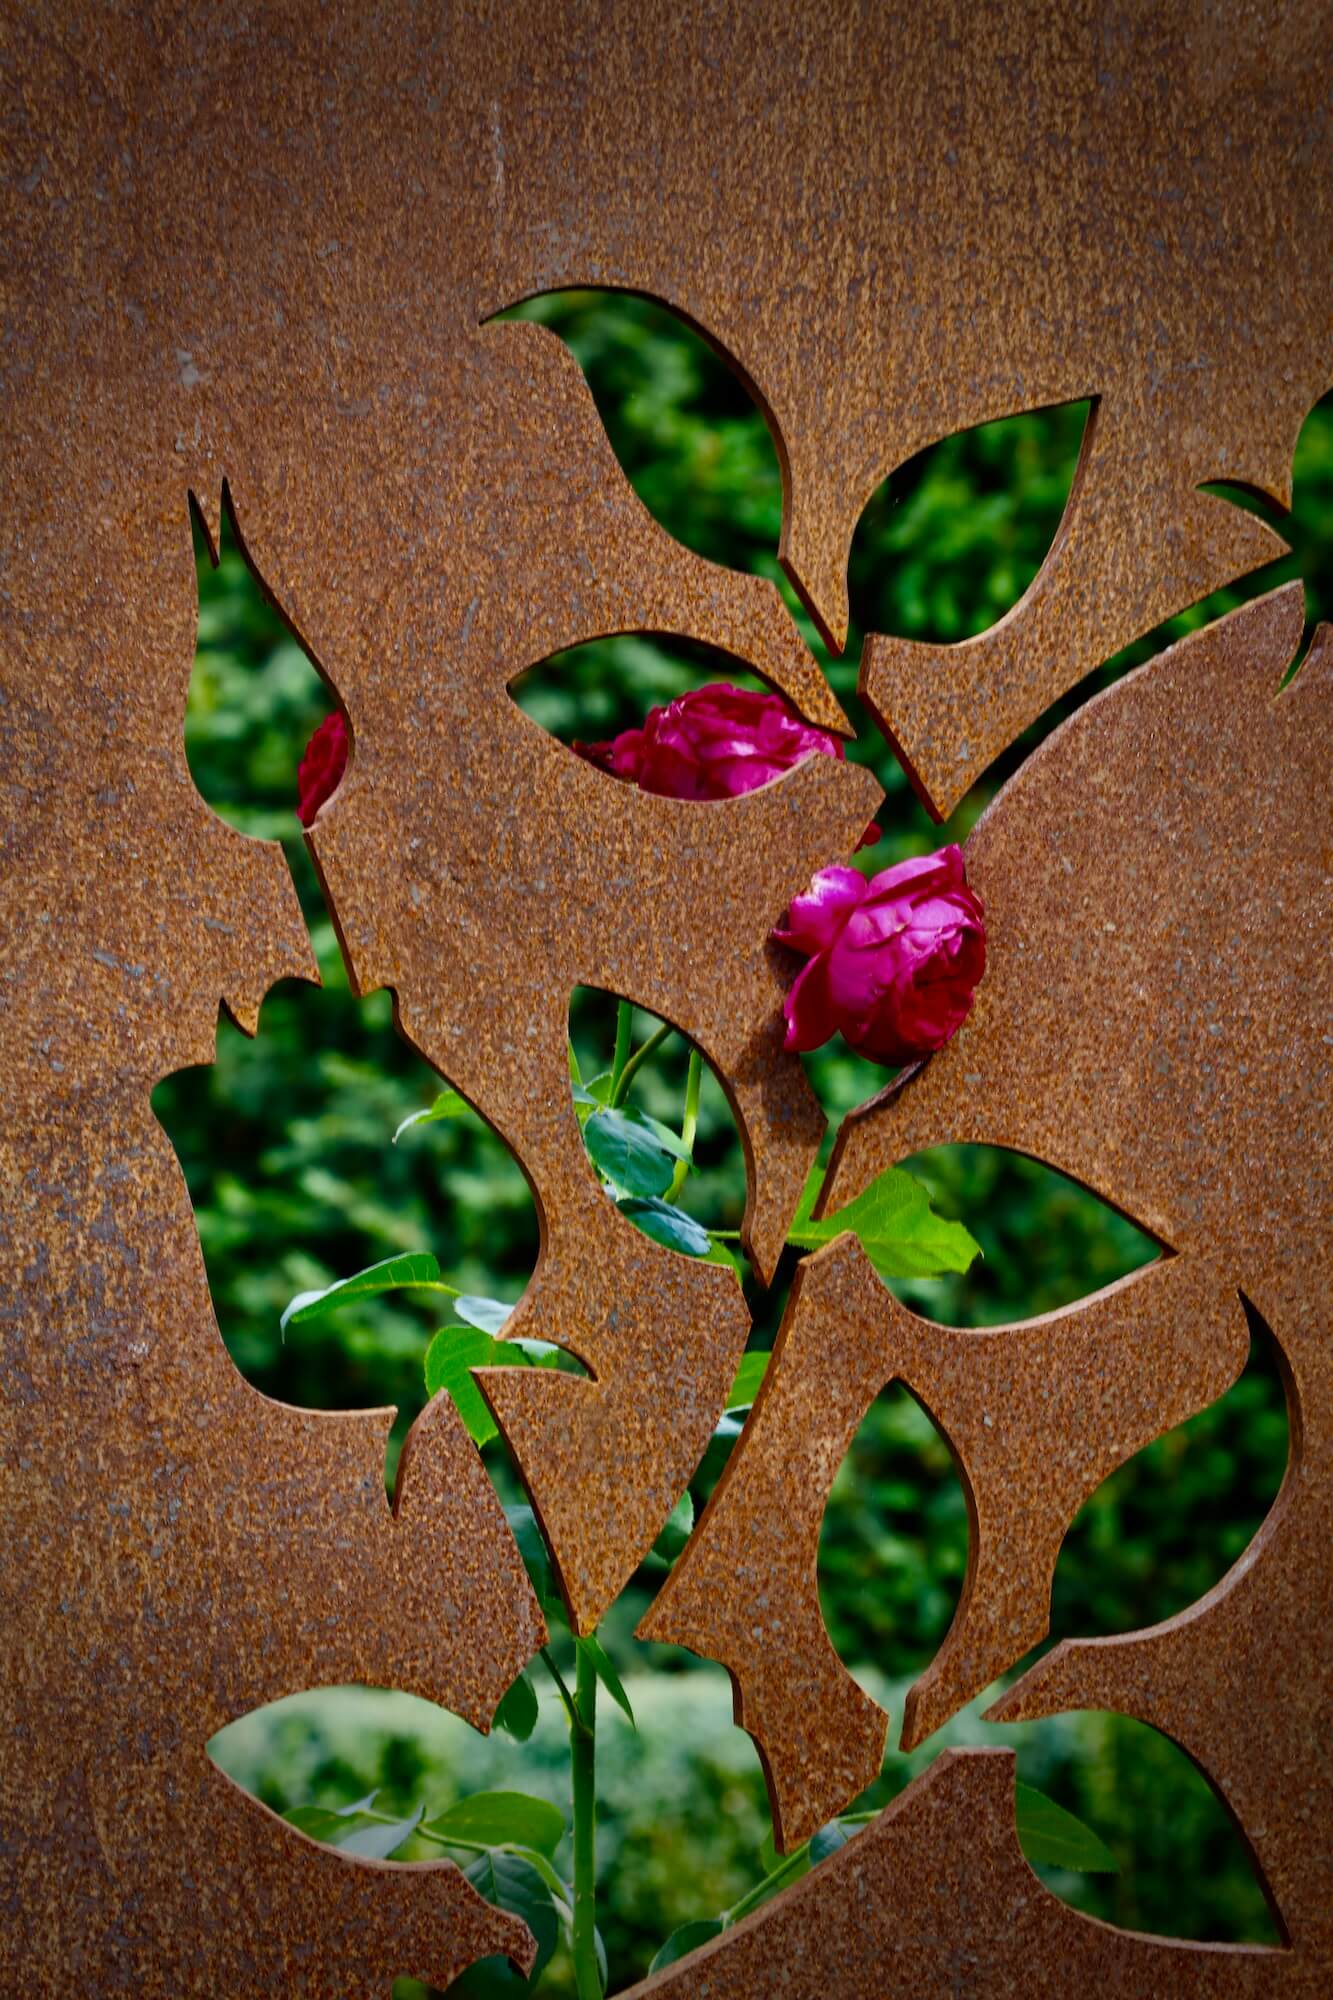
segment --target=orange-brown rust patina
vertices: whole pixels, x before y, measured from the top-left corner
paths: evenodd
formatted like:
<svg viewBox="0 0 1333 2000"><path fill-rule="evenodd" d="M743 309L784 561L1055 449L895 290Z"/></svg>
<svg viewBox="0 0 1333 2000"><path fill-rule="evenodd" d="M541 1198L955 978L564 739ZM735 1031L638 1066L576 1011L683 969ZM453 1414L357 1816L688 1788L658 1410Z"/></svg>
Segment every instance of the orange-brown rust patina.
<svg viewBox="0 0 1333 2000"><path fill-rule="evenodd" d="M252 561L345 705L355 744L348 778L310 837L357 983L393 986L404 1032L512 1144L537 1190L543 1256L512 1331L560 1340L590 1378L493 1370L484 1385L542 1514L576 1624L590 1627L647 1549L710 1436L748 1327L733 1279L638 1237L597 1192L567 1097L563 1033L571 987L593 983L653 1009L696 1039L725 1081L747 1148L746 1247L770 1276L823 1124L780 1023L787 963L767 934L813 869L850 855L878 797L866 772L819 758L740 801L692 807L619 787L537 732L507 694L527 666L601 633L674 633L733 654L825 727L846 723L772 585L703 563L652 522L617 466L576 366L550 333L487 320L518 297L580 283L643 289L701 326L750 382L775 431L787 494L781 560L827 635L845 636L847 548L873 486L923 444L991 417L1081 397L1094 407L1064 526L1028 595L993 631L957 649L868 641L862 687L937 812L1057 697L1125 641L1275 552L1273 531L1199 486L1237 480L1287 501L1298 425L1329 379L1330 167L1317 101L1328 5L1235 4L919 7L718 4L194 11L7 3L0 33L0 231L7 267L0 471L0 837L3 847L0 1385L0 1985L6 1993L379 1994L399 1972L443 1984L478 1956L533 1947L450 1866L404 1869L323 1851L234 1790L204 1755L218 1726L285 1691L355 1679L417 1690L483 1725L544 1631L478 1456L443 1403L413 1429L391 1512L381 1490L387 1415L283 1410L240 1380L217 1334L185 1187L148 1097L170 1070L210 1058L219 1002L252 1032L268 985L315 969L279 852L218 823L192 790L180 736L195 633L189 495L215 534L225 481ZM1278 692L1300 625L1289 595L1207 631L1080 713L1008 787L968 850L991 919L991 974L959 1040L844 1136L831 1201L923 1143L972 1137L1021 1147L1070 1171L1158 1234L1175 1261L1052 1321L983 1336L930 1327L893 1304L848 1244L814 1259L733 1471L656 1613L733 1666L790 1836L862 1780L883 1736L822 1648L808 1565L818 1494L775 1523L761 1503L818 1371L840 1384L828 1472L867 1395L897 1372L937 1411L970 1480L977 1529L968 1597L908 1721L922 1735L1042 1629L1052 1549L1090 1479L1230 1381L1244 1353L1240 1295L1270 1324L1290 1367L1294 1452L1285 1492L1249 1554L1203 1603L1154 1633L1056 1649L1004 1698L1008 1715L1091 1701L1145 1716L1186 1745L1239 1817L1291 1945L1278 1954L1141 1940L1083 1920L1036 1890L1012 1843L1005 1758L950 1759L842 1853L757 1917L649 1984L716 1995L947 1995L964 1963L978 1995L1325 1992L1333 1975L1326 1714L1330 1548L1327 1126L1316 1100L1329 996L1320 843L1329 739L1326 650ZM701 1585L734 1530L751 1534L811 1635L801 1679L781 1652L737 1653ZM1069 1475L1017 1508L1057 1441Z"/></svg>

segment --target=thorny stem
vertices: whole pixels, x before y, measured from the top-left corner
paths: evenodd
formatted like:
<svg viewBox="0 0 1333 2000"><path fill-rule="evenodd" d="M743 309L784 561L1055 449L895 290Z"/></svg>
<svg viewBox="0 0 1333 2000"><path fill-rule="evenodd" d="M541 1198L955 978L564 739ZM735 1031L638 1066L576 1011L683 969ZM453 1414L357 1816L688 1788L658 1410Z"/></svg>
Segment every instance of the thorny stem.
<svg viewBox="0 0 1333 2000"><path fill-rule="evenodd" d="M681 1131L681 1140L688 1156L677 1161L667 1193L666 1200L673 1203L681 1191L692 1160L698 1120L702 1067L699 1051L691 1046L688 1065L684 1114Z"/></svg>
<svg viewBox="0 0 1333 2000"><path fill-rule="evenodd" d="M602 1986L596 1950L596 1863L595 1788L596 1670L589 1652L581 1647L577 1651L575 1695L570 1725L574 1869L574 1910L572 1932L572 1951L578 2000L602 2000Z"/></svg>

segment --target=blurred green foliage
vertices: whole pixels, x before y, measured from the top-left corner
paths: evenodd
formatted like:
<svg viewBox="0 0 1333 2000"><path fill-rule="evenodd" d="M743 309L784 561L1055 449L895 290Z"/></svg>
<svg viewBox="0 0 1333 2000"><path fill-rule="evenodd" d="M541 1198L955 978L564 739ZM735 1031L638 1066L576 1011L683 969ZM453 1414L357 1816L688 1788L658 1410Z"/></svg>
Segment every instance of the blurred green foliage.
<svg viewBox="0 0 1333 2000"><path fill-rule="evenodd" d="M430 1249L465 1291L516 1300L538 1254L536 1216L525 1177L498 1138L472 1117L391 1135L408 1112L432 1101L439 1080L395 1034L388 994L353 999L293 810L299 753L332 697L254 583L229 530L216 571L201 557L198 656L186 725L187 756L203 796L244 831L282 840L317 949L323 990L288 981L269 996L253 1044L223 1021L216 1064L165 1080L154 1101L185 1166L223 1337L246 1374L268 1393L315 1408L398 1404L395 1444L423 1399L421 1364L439 1309L381 1299L279 1336L286 1301L402 1249ZM866 629L950 641L985 628L1023 593L1056 535L1087 416L1083 404L1009 419L942 442L896 473L867 506L851 555L852 634L844 657L830 660L776 564L782 490L773 443L739 381L663 309L633 298L574 293L523 308L564 336L582 364L615 450L646 504L679 540L720 562L772 577L859 730L851 753L872 766L886 793L884 842L860 858L869 870L965 834L1001 779L1088 689L1066 699L996 765L943 830L931 825L855 698L856 661ZM604 1926L617 1975L628 1978L676 1923L716 1912L757 1878L756 1848L766 1826L757 1764L743 1737L711 1718L721 1676L667 1649L636 1647L629 1636L655 1582L643 1573L603 1628L621 1666L649 1674L639 1738L609 1722L602 1746ZM1242 1550L1277 1492L1288 1445L1280 1376L1265 1335L1230 1395L1118 1471L1083 1509L1062 1553L1053 1602L1055 1634L1120 1631L1165 1615L1198 1597ZM1025 1747L1024 1774L1092 1823L1123 1859L1120 1876L1065 1878L1059 1890L1110 1920L1217 1939L1271 1936L1255 1879L1221 1808L1180 1752L1124 1718L1092 1718L1009 1735ZM966 1566L967 1508L945 1443L905 1392L888 1389L869 1412L835 1485L821 1543L821 1595L835 1645L858 1676L899 1680L921 1670L947 1626ZM942 1212L967 1222L986 1254L965 1276L895 1286L916 1309L958 1324L986 1325L1051 1309L1097 1289L1156 1253L1135 1226L1046 1168L990 1148L944 1148L915 1160ZM537 1736L522 1751L504 1739L435 1757L414 1725L364 1735L310 1707L251 1728L241 1774L277 1805L348 1800L378 1785L406 1809L424 1784L518 1784L562 1798L563 1748L546 1702ZM564 655L527 676L517 698L561 739L601 737L707 678L751 679L737 664L655 639L620 638ZM1305 577L1310 618L1333 611L1333 399L1308 419L1297 456L1293 556L1149 635L1092 677L1100 685L1190 627L1294 573ZM713 1228L736 1228L745 1202L739 1142L721 1088L705 1075L697 1161L681 1203ZM884 1079L838 1043L806 1060L832 1125ZM607 1064L614 1029L611 996L574 995L570 1026L586 1077ZM636 1083L635 1102L678 1124L687 1051L674 1037ZM770 1345L790 1273L790 1252L770 1295L746 1281L759 1346ZM694 1484L703 1500L726 1454L716 1445ZM908 1763L891 1757L879 1796L898 1788ZM502 1486L514 1486L499 1445L486 1448ZM558 1958L542 1990L568 1991ZM658 1709L673 1720L650 1752Z"/></svg>

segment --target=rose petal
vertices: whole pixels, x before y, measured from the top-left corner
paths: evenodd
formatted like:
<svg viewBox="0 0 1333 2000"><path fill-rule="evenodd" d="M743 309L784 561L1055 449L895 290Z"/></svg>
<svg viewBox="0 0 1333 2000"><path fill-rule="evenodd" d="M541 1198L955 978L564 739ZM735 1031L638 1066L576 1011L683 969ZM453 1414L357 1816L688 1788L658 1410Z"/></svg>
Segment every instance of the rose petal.
<svg viewBox="0 0 1333 2000"><path fill-rule="evenodd" d="M822 954L811 958L798 975L784 1000L783 1008L787 1023L784 1048L791 1052L813 1050L832 1038L839 1024L828 995L826 958Z"/></svg>
<svg viewBox="0 0 1333 2000"><path fill-rule="evenodd" d="M965 884L962 850L954 843L931 855L911 857L871 877L868 886L868 900L896 899L910 892L914 898L926 890L950 890Z"/></svg>
<svg viewBox="0 0 1333 2000"><path fill-rule="evenodd" d="M346 769L349 746L346 720L341 711L334 711L321 722L308 741L297 774L297 815L303 827L309 827L322 807L338 788Z"/></svg>
<svg viewBox="0 0 1333 2000"><path fill-rule="evenodd" d="M828 949L834 943L851 913L864 898L867 886L864 877L851 867L835 866L821 871L812 879L809 889L793 899L789 909L787 925L772 932L774 940L810 954Z"/></svg>

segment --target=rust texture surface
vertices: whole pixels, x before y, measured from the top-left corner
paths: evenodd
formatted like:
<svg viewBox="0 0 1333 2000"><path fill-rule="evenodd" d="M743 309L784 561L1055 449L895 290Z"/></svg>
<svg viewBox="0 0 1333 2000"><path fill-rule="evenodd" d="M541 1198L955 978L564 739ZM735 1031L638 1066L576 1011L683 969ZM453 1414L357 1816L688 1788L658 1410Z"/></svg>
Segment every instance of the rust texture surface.
<svg viewBox="0 0 1333 2000"><path fill-rule="evenodd" d="M879 1775L887 1719L840 1664L822 1627L816 1573L819 1532L832 1478L873 1398L888 1381L902 1380L916 1393L956 1450L970 1508L969 1566L957 1615L944 1644L908 1700L902 1747L913 1748L1045 1635L1052 1575L1062 1539L1081 1503L1119 1463L1223 1393L1244 1366L1250 1340L1236 1289L1200 1259L1155 1265L1067 1311L1012 1327L970 1333L920 1321L887 1293L853 1238L843 1237L803 1267L744 1446L730 1461L685 1558L677 1565L642 1627L643 1636L686 1645L726 1663L738 1688L738 1715L761 1748L780 1845L790 1849L815 1832Z"/></svg>
<svg viewBox="0 0 1333 2000"><path fill-rule="evenodd" d="M777 1992L794 2000L883 2000L883 1996L1001 1995L1016 2000L1064 2000L1083 1991L1117 2000L1153 2000L1189 1995L1191 2000L1278 2000L1287 1993L1312 1992L1290 1954L1255 1947L1202 1946L1115 1929L1077 1913L1047 1890L1025 1862L1014 1827L1012 1754L1002 1750L945 1751L873 1824L811 1874L725 1936L629 1990L624 2000L671 1994L683 2000L751 2000Z"/></svg>
<svg viewBox="0 0 1333 2000"><path fill-rule="evenodd" d="M968 872L986 901L994 948L974 1015L948 1048L844 1127L830 1198L837 1205L885 1162L946 1138L1010 1145L1071 1173L1153 1230L1181 1265L1211 1266L1251 1303L1277 1340L1287 1384L1292 1452L1281 1495L1248 1551L1204 1600L1151 1632L1056 1648L991 1711L1007 1720L1076 1705L1122 1710L1157 1725L1188 1750L1232 1806L1292 1937L1333 1965L1333 1870L1327 1842L1309 1835L1333 1813L1333 1753L1322 1727L1333 1692L1329 1623L1333 1602L1333 1363L1328 1342L1333 1188L1327 1132L1329 1020L1333 1017L1328 809L1333 631L1321 627L1292 681L1282 684L1301 640L1301 587L1289 585L1197 633L1086 705L1028 760L972 834Z"/></svg>
<svg viewBox="0 0 1333 2000"><path fill-rule="evenodd" d="M355 1680L415 1690L484 1726L544 1626L481 1464L447 1403L419 1418L385 1504L387 1412L323 1415L273 1405L236 1374L216 1328L186 1188L148 1099L163 1075L212 1057L219 1002L252 1032L268 985L315 967L280 851L224 827L192 789L181 733L196 630L189 495L216 537L225 482L249 557L347 710L353 762L310 839L356 983L393 988L404 1033L514 1148L537 1193L542 1257L510 1333L560 1341L589 1374L489 1370L483 1383L546 1526L576 1625L589 1630L634 1569L705 1449L749 1329L732 1275L649 1243L604 1200L583 1154L565 1075L568 997L580 983L632 998L693 1036L724 1080L746 1145L746 1248L768 1279L824 1127L798 1059L781 1051L785 960L767 934L814 870L851 854L879 796L866 771L822 757L731 803L689 806L621 787L540 732L507 693L525 668L602 633L672 633L731 653L826 727L845 720L772 585L704 563L653 522L618 467L579 369L554 335L490 318L517 298L576 283L638 288L674 305L727 353L770 417L785 475L784 565L827 634L845 633L847 549L871 489L923 444L992 417L1081 397L1094 405L1064 525L1030 592L994 630L954 650L869 639L862 686L928 802L940 812L1052 701L1122 643L1273 553L1274 532L1199 484L1231 479L1287 500L1298 426L1332 375L1328 129L1318 98L1330 9L1278 0L946 8L791 5L129 8L0 6L0 839L3 843L0 1188L0 1991L380 1995L400 1972L443 1983L479 1955L533 1948L451 1868L367 1864L318 1848L228 1785L203 1747L221 1724L285 1692ZM1141 1940L1083 1920L1036 1887L1015 1845L1005 1757L947 1759L827 1866L648 1990L867 1995L988 1995L1324 1992L1333 1970L1328 1632L1333 1501L1326 1104L1328 640L1281 686L1301 635L1300 591L1281 592L1206 630L1082 709L1009 782L967 849L990 924L990 972L958 1041L857 1118L838 1149L831 1205L924 1144L981 1139L1049 1160L1127 1211L1174 1254L1156 1268L1046 1321L979 1334L928 1325L895 1303L847 1241L803 1272L768 1386L652 1627L727 1662L766 1763L781 1834L800 1839L874 1774L887 1723L843 1673L820 1626L813 1563L824 1496L867 1401L894 1376L918 1393L956 1449L974 1516L969 1582L950 1638L908 1704L915 1742L1043 1636L1055 1550L1080 1501L1117 1461L1224 1390L1245 1360L1244 1295L1286 1358L1294 1443L1285 1489L1251 1550L1208 1598L1155 1632L1056 1648L1003 1698L1006 1717L1086 1704L1141 1715L1185 1745L1238 1817L1291 1945L1279 1954Z"/></svg>

